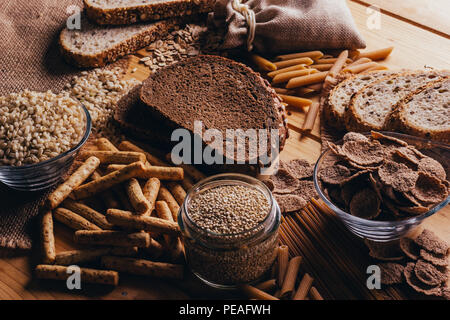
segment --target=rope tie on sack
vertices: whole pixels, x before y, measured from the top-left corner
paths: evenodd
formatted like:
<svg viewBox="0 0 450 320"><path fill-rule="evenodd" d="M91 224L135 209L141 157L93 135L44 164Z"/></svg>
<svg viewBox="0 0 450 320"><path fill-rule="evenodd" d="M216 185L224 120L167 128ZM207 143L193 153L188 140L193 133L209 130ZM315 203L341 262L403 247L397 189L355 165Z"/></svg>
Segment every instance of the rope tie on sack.
<svg viewBox="0 0 450 320"><path fill-rule="evenodd" d="M255 15L254 11L246 4L241 3L244 0L232 0L232 8L236 11L243 15L245 19L248 26L247 48L250 52L253 48L253 42L255 35L256 22Z"/></svg>

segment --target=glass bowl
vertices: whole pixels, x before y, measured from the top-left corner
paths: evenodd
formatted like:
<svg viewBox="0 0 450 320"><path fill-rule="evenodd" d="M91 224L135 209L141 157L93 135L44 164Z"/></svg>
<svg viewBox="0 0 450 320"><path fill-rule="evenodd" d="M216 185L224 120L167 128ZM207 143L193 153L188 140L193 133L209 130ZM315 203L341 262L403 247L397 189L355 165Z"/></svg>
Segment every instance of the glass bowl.
<svg viewBox="0 0 450 320"><path fill-rule="evenodd" d="M351 232L357 236L366 239L379 242L385 242L399 239L418 226L427 218L431 216L444 207L450 202L450 196L440 203L431 208L428 212L409 218L393 221L377 221L365 219L351 215L341 209L331 201L327 197L321 189L318 180L318 173L321 169L322 163L327 156L331 154L331 150L329 148L321 154L315 165L313 177L315 187L320 197L326 204L338 217ZM389 132L382 132L382 133L402 140L415 147L423 153L439 161L445 167L448 177L450 162L449 164L450 154L450 145L420 138L404 134ZM364 135L369 136L370 132Z"/></svg>
<svg viewBox="0 0 450 320"><path fill-rule="evenodd" d="M46 189L58 183L62 176L65 174L72 164L79 150L85 143L90 135L92 124L89 112L84 105L80 104L80 106L83 110L85 115L85 131L79 143L67 151L55 157L38 163L20 166L0 166L0 181L12 189L23 191L36 191Z"/></svg>

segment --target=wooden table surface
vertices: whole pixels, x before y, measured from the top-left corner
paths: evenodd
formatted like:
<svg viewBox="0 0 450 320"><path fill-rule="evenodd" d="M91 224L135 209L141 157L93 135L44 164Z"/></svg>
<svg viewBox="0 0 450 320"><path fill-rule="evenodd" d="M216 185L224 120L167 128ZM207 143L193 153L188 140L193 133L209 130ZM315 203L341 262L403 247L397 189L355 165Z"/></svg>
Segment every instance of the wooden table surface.
<svg viewBox="0 0 450 320"><path fill-rule="evenodd" d="M450 14L450 3L446 0L418 0L400 1L378 0L347 1L357 26L367 42L367 50L391 46L395 47L391 56L383 63L391 69L432 67L450 69L450 26L447 21ZM35 253L34 249L32 253L19 254L15 257L0 259L0 299L174 299L227 297L225 294L205 287L192 278L180 283L174 283L139 277L123 276L119 286L113 290L87 286L73 293L67 290L64 283L39 281L31 277ZM299 134L305 114L297 110L290 110L289 125L291 134L284 151L280 154L282 159L304 158L312 162L316 160L320 153L320 143L319 124L317 120L313 131L305 137ZM448 206L424 222L424 226L433 230L441 237L450 242L450 207ZM57 252L73 248L71 237L72 231L61 225L55 226ZM134 73L128 72L127 77L135 77L141 80L145 79L150 72L137 62L146 52L142 50L135 55L129 57L131 63L129 69L138 68ZM369 17L373 18L377 8L381 8L380 13L380 28L370 28Z"/></svg>

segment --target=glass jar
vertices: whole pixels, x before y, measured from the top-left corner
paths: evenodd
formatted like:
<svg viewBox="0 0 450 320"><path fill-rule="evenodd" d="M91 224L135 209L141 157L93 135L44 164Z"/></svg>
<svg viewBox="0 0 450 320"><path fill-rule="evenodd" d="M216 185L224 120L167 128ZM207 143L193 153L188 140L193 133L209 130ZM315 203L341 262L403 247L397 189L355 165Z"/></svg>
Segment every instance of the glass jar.
<svg viewBox="0 0 450 320"><path fill-rule="evenodd" d="M260 181L252 177L240 174L219 174L200 181L189 191L179 212L178 222L182 231L187 263L193 273L204 282L211 286L226 289L234 289L238 284L252 283L261 278L272 266L276 257L276 249L278 245L278 233L281 215L279 207L268 188ZM265 196L269 204L267 213L264 219L252 228L239 233L221 234L209 231L195 223L189 213L189 202L198 195L210 189L229 185L234 185L255 188Z"/></svg>

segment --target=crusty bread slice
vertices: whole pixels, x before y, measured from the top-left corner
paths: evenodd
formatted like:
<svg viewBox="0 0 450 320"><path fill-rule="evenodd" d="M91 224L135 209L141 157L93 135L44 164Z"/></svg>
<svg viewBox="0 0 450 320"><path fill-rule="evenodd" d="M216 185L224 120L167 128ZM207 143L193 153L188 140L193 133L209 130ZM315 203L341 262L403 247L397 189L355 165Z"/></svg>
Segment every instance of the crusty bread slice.
<svg viewBox="0 0 450 320"><path fill-rule="evenodd" d="M399 131L413 135L446 142L450 142L450 77L444 79L435 81L430 83L426 86L413 93L398 103L389 120L387 126L389 130L394 130Z"/></svg>
<svg viewBox="0 0 450 320"><path fill-rule="evenodd" d="M354 95L351 100L348 108L345 112L345 126L348 131L363 132L374 130L384 130L388 119L392 111L399 101L403 99L408 95L430 82L440 79L447 72L443 71L410 71L402 72L386 78L383 78L363 88Z"/></svg>
<svg viewBox="0 0 450 320"><path fill-rule="evenodd" d="M95 23L104 25L106 24L111 25L130 24L138 22L164 19L174 17L204 13L212 11L215 0L83 0L88 18Z"/></svg>
<svg viewBox="0 0 450 320"><path fill-rule="evenodd" d="M81 24L81 29L70 30L66 28L62 30L59 39L60 48L63 56L70 63L80 67L100 67L112 62L126 55L134 52L150 44L154 41L168 34L174 27L178 21L173 19L151 23L120 27L102 27L89 23L86 19L82 19Z"/></svg>
<svg viewBox="0 0 450 320"><path fill-rule="evenodd" d="M325 119L329 125L341 130L345 129L345 123L344 116L346 107L348 106L353 95L364 87L382 78L392 75L393 71L373 71L354 75L342 81L331 90L324 106L324 110L323 110Z"/></svg>

